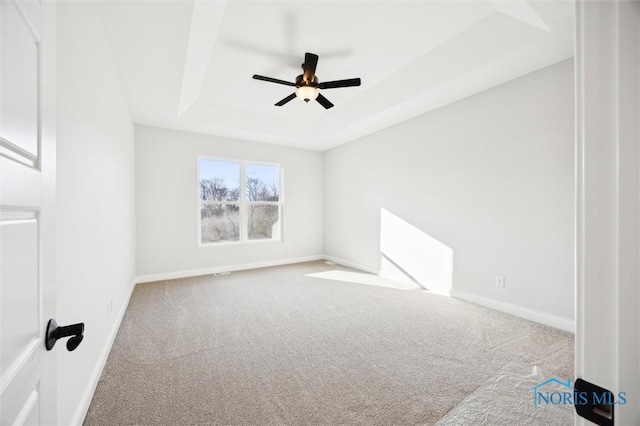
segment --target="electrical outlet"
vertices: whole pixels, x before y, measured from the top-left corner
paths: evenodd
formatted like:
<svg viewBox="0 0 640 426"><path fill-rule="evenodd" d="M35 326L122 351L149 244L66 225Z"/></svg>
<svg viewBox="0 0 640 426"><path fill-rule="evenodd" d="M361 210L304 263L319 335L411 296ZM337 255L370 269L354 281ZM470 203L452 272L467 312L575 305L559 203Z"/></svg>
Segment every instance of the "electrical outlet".
<svg viewBox="0 0 640 426"><path fill-rule="evenodd" d="M496 276L496 286L499 287L504 288L505 286L505 278L500 276Z"/></svg>
<svg viewBox="0 0 640 426"><path fill-rule="evenodd" d="M289 250L290 252L293 251L293 245L289 245Z"/></svg>
<svg viewBox="0 0 640 426"><path fill-rule="evenodd" d="M111 318L110 317L113 311L113 298L110 298L106 305L106 308L107 318Z"/></svg>

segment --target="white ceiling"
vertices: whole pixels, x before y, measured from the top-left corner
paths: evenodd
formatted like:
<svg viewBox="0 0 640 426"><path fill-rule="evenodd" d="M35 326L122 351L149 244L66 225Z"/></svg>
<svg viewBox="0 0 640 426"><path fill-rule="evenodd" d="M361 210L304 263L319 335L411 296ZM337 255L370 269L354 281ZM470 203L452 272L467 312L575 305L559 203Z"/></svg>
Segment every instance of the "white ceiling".
<svg viewBox="0 0 640 426"><path fill-rule="evenodd" d="M177 1L105 2L100 4L107 33L135 123L316 150L323 150L357 138L573 56L573 2L491 1L336 2L331 0L315 1L231 1ZM282 107L272 105L292 93L292 87L253 80L251 75L259 74L290 81L300 74L305 51L319 54L316 76L321 81L361 77L361 87L323 90L323 94L336 105L327 111L315 102L306 104L297 98Z"/></svg>

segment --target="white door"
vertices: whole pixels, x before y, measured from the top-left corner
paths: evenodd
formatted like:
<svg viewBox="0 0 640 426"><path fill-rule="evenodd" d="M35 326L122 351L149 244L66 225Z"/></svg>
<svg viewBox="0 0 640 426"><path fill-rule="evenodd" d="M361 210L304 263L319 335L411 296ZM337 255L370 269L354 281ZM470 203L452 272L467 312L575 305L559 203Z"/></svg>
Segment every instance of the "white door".
<svg viewBox="0 0 640 426"><path fill-rule="evenodd" d="M55 3L36 0L0 0L0 289L0 424L56 424L55 374L56 368L55 351L46 351L43 337L48 319L54 316L55 303L54 274L53 204L55 183Z"/></svg>
<svg viewBox="0 0 640 426"><path fill-rule="evenodd" d="M640 3L636 1L604 1L578 0L576 4L577 184L577 286L576 377L611 392L610 402L581 407L586 418L603 425L640 425L640 266L640 142ZM588 424L583 418L577 424Z"/></svg>

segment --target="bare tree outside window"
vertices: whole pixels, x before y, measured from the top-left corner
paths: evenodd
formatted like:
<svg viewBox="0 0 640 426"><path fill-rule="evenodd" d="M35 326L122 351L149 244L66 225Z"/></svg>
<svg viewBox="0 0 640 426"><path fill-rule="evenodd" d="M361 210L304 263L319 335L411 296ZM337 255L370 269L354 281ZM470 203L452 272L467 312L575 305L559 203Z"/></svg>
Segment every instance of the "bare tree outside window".
<svg viewBox="0 0 640 426"><path fill-rule="evenodd" d="M280 170L278 166L255 164L247 164L246 169L246 198L248 206L248 218L247 227L249 240L280 239Z"/></svg>

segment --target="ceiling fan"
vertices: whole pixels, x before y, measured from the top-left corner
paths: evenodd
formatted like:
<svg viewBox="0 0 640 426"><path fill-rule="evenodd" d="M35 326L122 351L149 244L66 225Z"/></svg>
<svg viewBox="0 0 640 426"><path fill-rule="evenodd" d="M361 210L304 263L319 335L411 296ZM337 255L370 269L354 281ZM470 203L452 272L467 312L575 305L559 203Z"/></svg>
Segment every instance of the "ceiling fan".
<svg viewBox="0 0 640 426"><path fill-rule="evenodd" d="M297 97L307 102L315 100L319 103L326 109L332 108L334 105L325 97L319 93L319 89L327 89L360 86L361 82L360 78L322 82L318 82L315 72L319 56L311 53L306 53L304 62L302 65L303 73L297 77L295 83L259 75L253 75L253 79L259 80L296 87L296 91L275 104L275 106L282 106Z"/></svg>

